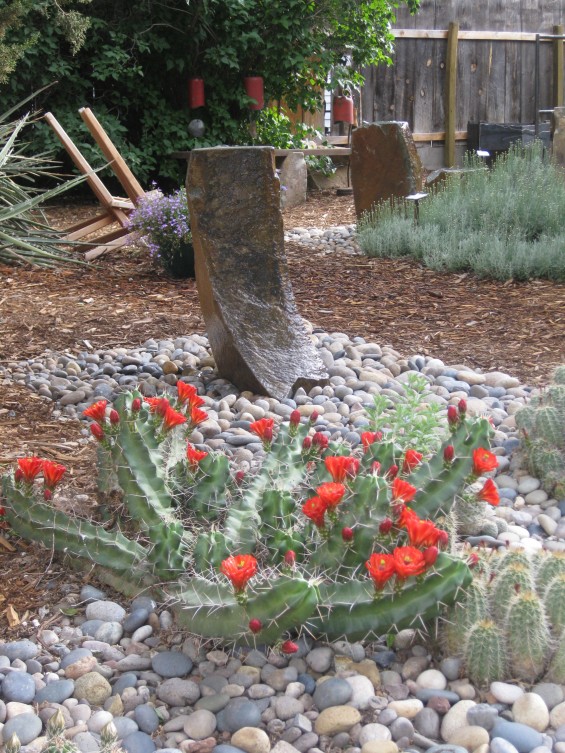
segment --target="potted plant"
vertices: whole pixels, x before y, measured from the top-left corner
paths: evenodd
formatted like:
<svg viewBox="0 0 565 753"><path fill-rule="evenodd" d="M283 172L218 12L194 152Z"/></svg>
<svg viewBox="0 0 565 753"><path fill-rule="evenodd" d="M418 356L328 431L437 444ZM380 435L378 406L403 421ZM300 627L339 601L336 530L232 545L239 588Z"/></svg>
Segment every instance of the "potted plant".
<svg viewBox="0 0 565 753"><path fill-rule="evenodd" d="M185 189L182 188L170 195L165 195L158 191L153 191L141 199L130 216L130 229L136 232L148 249L152 258L175 277L194 277L194 253L189 223L189 214Z"/></svg>

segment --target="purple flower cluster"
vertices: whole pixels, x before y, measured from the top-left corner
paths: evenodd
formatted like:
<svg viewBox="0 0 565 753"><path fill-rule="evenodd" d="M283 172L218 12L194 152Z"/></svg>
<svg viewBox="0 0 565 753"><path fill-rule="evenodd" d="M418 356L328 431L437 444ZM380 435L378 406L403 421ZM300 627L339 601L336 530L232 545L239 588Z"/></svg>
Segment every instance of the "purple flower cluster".
<svg viewBox="0 0 565 753"><path fill-rule="evenodd" d="M129 227L131 231L135 231L148 247L151 256L159 260L166 266L181 248L183 244L191 242L191 238L186 191L182 188L170 195L164 195L156 191L150 193L140 199L134 211L129 216Z"/></svg>

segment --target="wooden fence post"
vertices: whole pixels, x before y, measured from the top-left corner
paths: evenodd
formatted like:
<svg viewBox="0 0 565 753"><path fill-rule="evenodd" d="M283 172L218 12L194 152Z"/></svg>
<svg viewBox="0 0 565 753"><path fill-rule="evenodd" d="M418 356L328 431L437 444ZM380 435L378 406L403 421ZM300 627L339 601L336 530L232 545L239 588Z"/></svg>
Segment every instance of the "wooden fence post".
<svg viewBox="0 0 565 753"><path fill-rule="evenodd" d="M562 39L555 39L553 42L553 107L559 107L563 106L564 100L563 84L564 76L564 47ZM564 24L553 25L553 35L564 35Z"/></svg>
<svg viewBox="0 0 565 753"><path fill-rule="evenodd" d="M455 146L456 112L457 58L459 24L456 22L450 22L449 27L447 44L446 77L445 136L445 152L444 159L446 168L455 166Z"/></svg>

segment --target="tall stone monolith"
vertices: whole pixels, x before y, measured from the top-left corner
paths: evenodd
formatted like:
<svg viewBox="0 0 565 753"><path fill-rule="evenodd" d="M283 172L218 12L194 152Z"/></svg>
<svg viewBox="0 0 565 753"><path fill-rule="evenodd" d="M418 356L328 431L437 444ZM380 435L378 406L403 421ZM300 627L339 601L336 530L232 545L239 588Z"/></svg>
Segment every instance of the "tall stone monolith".
<svg viewBox="0 0 565 753"><path fill-rule="evenodd" d="M421 163L408 123L392 121L375 123L355 129L352 134L351 176L356 214L358 218L376 204L394 197L402 197L422 191L423 172Z"/></svg>
<svg viewBox="0 0 565 753"><path fill-rule="evenodd" d="M220 374L241 389L282 399L300 385L307 389L328 380L324 367L297 311L289 278L285 253L282 217L280 210L280 185L275 176L272 147L218 147L194 150L188 163L187 192L195 255L196 277L201 306L212 351Z"/></svg>

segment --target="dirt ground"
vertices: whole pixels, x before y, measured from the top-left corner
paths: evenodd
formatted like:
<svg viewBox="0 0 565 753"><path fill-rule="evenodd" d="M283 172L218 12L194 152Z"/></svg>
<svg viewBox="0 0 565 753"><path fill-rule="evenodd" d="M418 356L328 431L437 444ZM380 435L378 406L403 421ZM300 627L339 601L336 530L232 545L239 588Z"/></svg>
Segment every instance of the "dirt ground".
<svg viewBox="0 0 565 753"><path fill-rule="evenodd" d="M317 326L393 346L403 355L422 354L437 357L449 364L507 372L534 386L546 384L555 365L565 362L565 285L542 281L519 283L482 281L470 274L438 274L409 261L371 259L338 253L325 255L288 243L287 250L290 275L299 312ZM0 365L41 356L49 351L71 353L117 346L136 347L149 338L170 338L205 331L194 280L174 280L153 267L141 245L108 253L89 266L48 271L0 266ZM17 457L32 453L64 463L69 468L62 492L71 507L76 494L87 495L86 507L95 505L93 448L78 444L80 426L74 421L61 422L52 418L53 405L20 386L3 387L0 375L0 474L14 463ZM80 582L49 552L11 537L5 530L0 539L0 635L10 639L31 630L30 620L50 621L55 605ZM352 196L338 197L331 191L311 195L306 205L284 212L285 227L324 227L355 222ZM66 227L84 215L85 207L67 204L49 211L52 222ZM52 609L45 617L41 608L48 603Z"/></svg>

